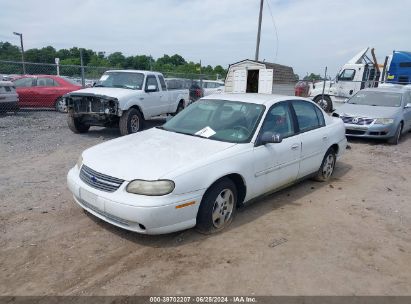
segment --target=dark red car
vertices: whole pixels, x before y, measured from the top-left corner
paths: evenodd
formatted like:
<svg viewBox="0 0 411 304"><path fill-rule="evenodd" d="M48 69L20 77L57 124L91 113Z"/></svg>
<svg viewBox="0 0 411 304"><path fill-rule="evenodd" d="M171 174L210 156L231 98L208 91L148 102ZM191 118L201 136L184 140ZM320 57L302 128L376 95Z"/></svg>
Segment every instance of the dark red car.
<svg viewBox="0 0 411 304"><path fill-rule="evenodd" d="M51 75L26 75L12 79L19 97L19 107L22 108L39 108L37 107L46 108L54 108L60 112L66 112L66 106L62 96L67 93L81 89L81 86L77 83L67 78Z"/></svg>

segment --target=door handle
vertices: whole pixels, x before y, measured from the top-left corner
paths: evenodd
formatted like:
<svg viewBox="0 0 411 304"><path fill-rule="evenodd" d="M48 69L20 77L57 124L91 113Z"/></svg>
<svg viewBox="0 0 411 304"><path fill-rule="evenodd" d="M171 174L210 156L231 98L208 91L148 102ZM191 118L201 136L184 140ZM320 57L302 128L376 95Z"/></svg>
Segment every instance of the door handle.
<svg viewBox="0 0 411 304"><path fill-rule="evenodd" d="M301 146L299 144L295 144L291 146L291 150L296 150Z"/></svg>
<svg viewBox="0 0 411 304"><path fill-rule="evenodd" d="M328 137L326 136L324 136L322 137L323 141L327 141L328 139Z"/></svg>

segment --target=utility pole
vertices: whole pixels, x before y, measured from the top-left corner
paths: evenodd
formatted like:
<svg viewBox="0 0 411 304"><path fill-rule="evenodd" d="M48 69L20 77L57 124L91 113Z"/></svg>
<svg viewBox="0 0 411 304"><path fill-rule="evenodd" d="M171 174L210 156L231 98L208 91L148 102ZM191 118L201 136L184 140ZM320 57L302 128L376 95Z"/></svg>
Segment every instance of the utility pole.
<svg viewBox="0 0 411 304"><path fill-rule="evenodd" d="M23 74L26 74L25 63L24 59L24 55L23 38L23 34L21 33L13 32L13 34L19 36L20 38L21 45L22 57L22 62Z"/></svg>
<svg viewBox="0 0 411 304"><path fill-rule="evenodd" d="M260 0L260 7L259 16L258 27L257 40L256 47L255 60L258 61L259 53L260 38L261 32L262 15L263 9L263 4L264 0Z"/></svg>

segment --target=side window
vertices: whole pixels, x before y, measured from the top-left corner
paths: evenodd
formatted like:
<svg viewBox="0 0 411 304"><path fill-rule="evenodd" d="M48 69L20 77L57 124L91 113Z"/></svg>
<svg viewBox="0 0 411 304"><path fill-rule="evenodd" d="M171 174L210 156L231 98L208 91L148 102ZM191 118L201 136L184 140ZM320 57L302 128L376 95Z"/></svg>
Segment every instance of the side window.
<svg viewBox="0 0 411 304"><path fill-rule="evenodd" d="M18 88L23 87L32 87L33 79L31 78L21 78L14 81L14 85Z"/></svg>
<svg viewBox="0 0 411 304"><path fill-rule="evenodd" d="M355 70L353 69L344 69L339 76L338 79L342 81L352 81L354 78L355 74Z"/></svg>
<svg viewBox="0 0 411 304"><path fill-rule="evenodd" d="M55 86L55 83L53 79L49 78L37 78L37 86L44 87L51 87Z"/></svg>
<svg viewBox="0 0 411 304"><path fill-rule="evenodd" d="M314 106L320 126L325 126L325 121L323 113L318 107Z"/></svg>
<svg viewBox="0 0 411 304"><path fill-rule="evenodd" d="M153 85L156 87L156 91L158 91L159 90L157 80L155 76L153 75L148 75L146 80L146 84L145 88L147 91L148 87L148 86Z"/></svg>
<svg viewBox="0 0 411 304"><path fill-rule="evenodd" d="M319 120L319 118L315 109L316 107L312 104L310 102L302 101L293 101L292 104L296 114L299 127L300 131L303 132L311 130L317 128L321 127L322 125Z"/></svg>
<svg viewBox="0 0 411 304"><path fill-rule="evenodd" d="M275 105L269 110L267 114L264 122L261 129L262 134L265 132L270 132L277 133L281 134L283 138L289 137L295 134L293 122L291 114L290 109L287 103L280 103Z"/></svg>
<svg viewBox="0 0 411 304"><path fill-rule="evenodd" d="M166 84L164 80L163 76L159 75L158 76L161 86L161 87L164 92L167 88Z"/></svg>

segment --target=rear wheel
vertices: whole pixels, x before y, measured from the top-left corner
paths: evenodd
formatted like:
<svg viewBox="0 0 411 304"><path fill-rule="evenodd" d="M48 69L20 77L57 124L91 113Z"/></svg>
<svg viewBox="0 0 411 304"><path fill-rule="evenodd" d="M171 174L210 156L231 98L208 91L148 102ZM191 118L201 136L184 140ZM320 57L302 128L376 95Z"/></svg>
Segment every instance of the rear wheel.
<svg viewBox="0 0 411 304"><path fill-rule="evenodd" d="M329 180L331 176L334 171L336 160L336 153L333 148L330 148L325 155L323 160L321 166L317 172L316 176L314 178L315 180L324 182L325 181Z"/></svg>
<svg viewBox="0 0 411 304"><path fill-rule="evenodd" d="M61 113L66 113L67 111L67 107L63 98L61 97L60 97L56 100L55 105L56 112L57 111Z"/></svg>
<svg viewBox="0 0 411 304"><path fill-rule="evenodd" d="M79 117L75 117L68 115L67 121L69 129L73 132L77 134L81 133L85 133L89 131L90 125L87 125L81 122L81 120Z"/></svg>
<svg viewBox="0 0 411 304"><path fill-rule="evenodd" d="M183 109L184 111L184 103L185 102L181 101L180 102L175 113L173 114L175 115L182 111Z"/></svg>
<svg viewBox="0 0 411 304"><path fill-rule="evenodd" d="M214 233L220 231L226 227L231 223L236 212L237 198L237 190L235 185L229 178L224 178L209 188L205 194L201 202L197 216L197 224L196 229L200 232L206 234Z"/></svg>
<svg viewBox="0 0 411 304"><path fill-rule="evenodd" d="M389 139L388 138L388 143L393 145L397 145L399 143L402 131L402 123L400 123L396 130L395 135Z"/></svg>
<svg viewBox="0 0 411 304"><path fill-rule="evenodd" d="M119 126L121 135L126 135L138 132L142 130L143 128L143 123L144 121L140 111L138 109L132 108L122 113L124 114L120 117Z"/></svg>
<svg viewBox="0 0 411 304"><path fill-rule="evenodd" d="M324 94L324 98L321 94L314 99L314 102L318 104L325 112L331 112L333 107L331 98L329 96L325 95Z"/></svg>

